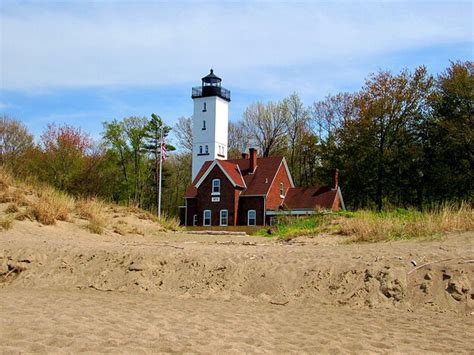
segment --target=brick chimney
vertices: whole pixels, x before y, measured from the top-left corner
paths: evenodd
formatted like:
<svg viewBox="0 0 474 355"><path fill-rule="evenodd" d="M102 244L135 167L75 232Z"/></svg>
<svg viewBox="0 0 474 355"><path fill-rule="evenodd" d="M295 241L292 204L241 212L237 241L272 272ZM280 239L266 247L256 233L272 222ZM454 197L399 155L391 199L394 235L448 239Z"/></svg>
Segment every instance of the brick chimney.
<svg viewBox="0 0 474 355"><path fill-rule="evenodd" d="M242 159L249 159L249 154L247 153L242 153Z"/></svg>
<svg viewBox="0 0 474 355"><path fill-rule="evenodd" d="M249 168L250 172L254 173L257 166L257 152L255 148L250 148L249 151L250 155L249 160Z"/></svg>
<svg viewBox="0 0 474 355"><path fill-rule="evenodd" d="M334 170L333 181L333 189L336 190L338 189L339 183L338 178L339 180L339 170L337 169Z"/></svg>

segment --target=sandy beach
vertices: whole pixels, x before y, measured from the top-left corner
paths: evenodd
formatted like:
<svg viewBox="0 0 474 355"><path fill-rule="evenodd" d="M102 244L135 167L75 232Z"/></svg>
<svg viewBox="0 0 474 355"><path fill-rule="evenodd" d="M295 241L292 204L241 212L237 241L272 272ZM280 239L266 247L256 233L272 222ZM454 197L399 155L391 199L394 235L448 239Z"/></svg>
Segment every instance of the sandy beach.
<svg viewBox="0 0 474 355"><path fill-rule="evenodd" d="M18 223L13 230L0 232L0 279L0 352L205 352L250 352L401 353L440 352L473 353L474 348L471 335L474 329L473 284L473 233L454 234L441 241L405 241L377 244L340 244L338 237L300 238L287 243L268 238L191 235L179 233L157 233L153 235L92 235L71 223L61 222L56 226L42 226L29 220ZM430 263L414 271L413 260L419 266Z"/></svg>

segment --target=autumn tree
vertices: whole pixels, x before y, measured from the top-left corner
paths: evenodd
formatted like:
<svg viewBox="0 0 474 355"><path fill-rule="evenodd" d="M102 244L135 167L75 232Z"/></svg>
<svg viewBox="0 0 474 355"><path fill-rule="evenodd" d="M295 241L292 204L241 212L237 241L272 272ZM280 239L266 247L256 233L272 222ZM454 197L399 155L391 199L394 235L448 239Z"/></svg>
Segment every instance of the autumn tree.
<svg viewBox="0 0 474 355"><path fill-rule="evenodd" d="M84 167L85 157L93 145L91 138L79 128L68 125L58 126L54 124L49 124L41 136L41 144L42 156L39 164L38 175L60 189L72 192L76 192L76 186L77 178Z"/></svg>

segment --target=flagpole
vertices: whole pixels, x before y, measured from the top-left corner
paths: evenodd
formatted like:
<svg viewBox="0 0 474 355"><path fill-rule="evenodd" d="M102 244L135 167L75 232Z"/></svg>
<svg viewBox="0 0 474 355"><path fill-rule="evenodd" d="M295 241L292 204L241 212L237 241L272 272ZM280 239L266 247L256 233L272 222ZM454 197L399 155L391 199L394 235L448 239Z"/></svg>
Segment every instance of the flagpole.
<svg viewBox="0 0 474 355"><path fill-rule="evenodd" d="M161 126L160 135L160 156L159 175L159 188L158 195L159 193L158 204L158 217L160 220L161 216L161 199L162 179L162 172L163 152L163 125Z"/></svg>

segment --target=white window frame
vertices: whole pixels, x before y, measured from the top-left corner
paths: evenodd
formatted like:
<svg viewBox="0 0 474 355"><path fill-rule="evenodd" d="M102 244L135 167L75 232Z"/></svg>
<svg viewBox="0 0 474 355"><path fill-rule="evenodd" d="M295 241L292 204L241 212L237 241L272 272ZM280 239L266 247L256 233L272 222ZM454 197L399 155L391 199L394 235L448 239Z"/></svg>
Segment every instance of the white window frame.
<svg viewBox="0 0 474 355"><path fill-rule="evenodd" d="M256 219L257 215L256 214L256 210L248 210L247 217L247 225L250 226L256 226ZM254 223L255 224L250 224L250 214L252 211L255 215L254 219L253 217Z"/></svg>
<svg viewBox="0 0 474 355"><path fill-rule="evenodd" d="M220 210L220 226L228 226L228 211L227 209L224 209ZM225 212L225 219L226 223L224 225L223 220L223 212Z"/></svg>
<svg viewBox="0 0 474 355"><path fill-rule="evenodd" d="M285 187L283 182L281 182L280 185L280 196L281 198L285 197Z"/></svg>
<svg viewBox="0 0 474 355"><path fill-rule="evenodd" d="M193 217L193 226L196 226L197 224L198 219L198 215L196 214L194 214Z"/></svg>
<svg viewBox="0 0 474 355"><path fill-rule="evenodd" d="M221 187L221 180L217 178L212 180L212 186L211 195L216 196L220 195ZM219 191L214 191L214 182L218 182L217 190Z"/></svg>
<svg viewBox="0 0 474 355"><path fill-rule="evenodd" d="M207 209L203 211L203 226L211 226L212 222L212 211L208 209ZM206 213L209 212L209 224L206 224Z"/></svg>

